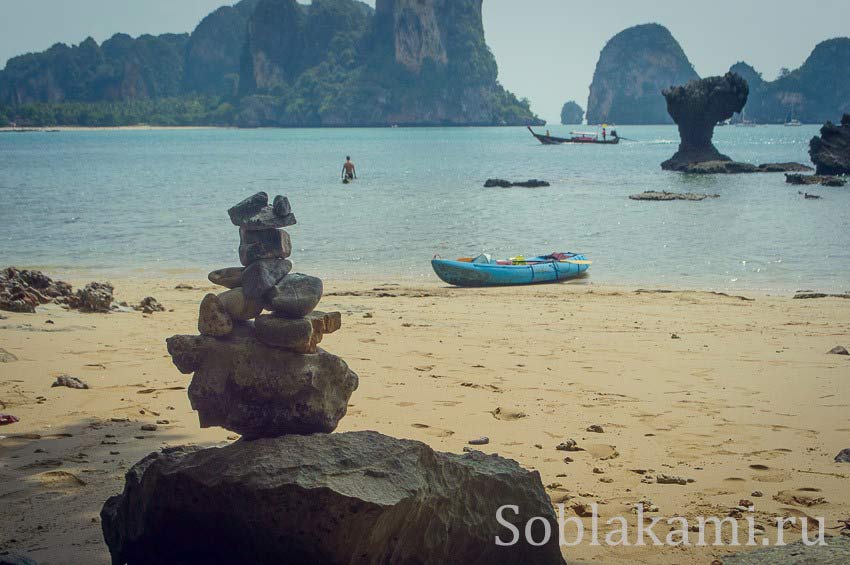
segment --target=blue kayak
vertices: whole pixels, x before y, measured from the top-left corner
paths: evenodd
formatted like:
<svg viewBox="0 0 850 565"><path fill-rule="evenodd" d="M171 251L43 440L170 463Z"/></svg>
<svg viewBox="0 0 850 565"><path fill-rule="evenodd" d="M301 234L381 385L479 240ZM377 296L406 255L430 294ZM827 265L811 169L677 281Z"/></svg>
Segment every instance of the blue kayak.
<svg viewBox="0 0 850 565"><path fill-rule="evenodd" d="M584 255L568 253L561 259L554 259L550 256L539 256L524 259L516 264L507 264L503 261L495 262L484 256L473 259L459 260L445 260L436 258L432 260L432 267L439 278L448 284L467 287L522 285L557 282L578 277L588 269L591 263Z"/></svg>

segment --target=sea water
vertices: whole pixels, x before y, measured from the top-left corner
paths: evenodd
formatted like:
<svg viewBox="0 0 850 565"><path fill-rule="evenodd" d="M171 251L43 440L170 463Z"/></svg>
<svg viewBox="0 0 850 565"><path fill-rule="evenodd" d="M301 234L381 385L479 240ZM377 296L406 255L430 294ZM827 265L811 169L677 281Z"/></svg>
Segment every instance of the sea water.
<svg viewBox="0 0 850 565"><path fill-rule="evenodd" d="M406 279L437 280L428 263L434 255L451 258L488 252L498 257L566 251L581 252L593 260L590 282L658 287L790 292L797 289L850 290L850 188L804 187L823 199L806 201L780 174L693 176L661 171L660 164L677 150L678 134L674 126L621 127L618 133L631 140L616 146L541 146L524 128L446 128L81 131L0 134L0 265L36 266L53 274L84 273L144 276L195 274L236 264L239 231L229 222L226 209L256 191L288 195L299 222L291 230L296 269L330 278ZM755 163L789 161L808 162L808 142L818 127L718 127L714 138L718 149L737 160ZM628 195L649 190L717 194L721 197L697 202L630 201ZM489 177L517 180L536 178L550 181L551 188L483 188ZM359 179L350 185L341 184L340 169L347 154L356 162ZM566 135L572 127L548 127L553 135Z"/></svg>

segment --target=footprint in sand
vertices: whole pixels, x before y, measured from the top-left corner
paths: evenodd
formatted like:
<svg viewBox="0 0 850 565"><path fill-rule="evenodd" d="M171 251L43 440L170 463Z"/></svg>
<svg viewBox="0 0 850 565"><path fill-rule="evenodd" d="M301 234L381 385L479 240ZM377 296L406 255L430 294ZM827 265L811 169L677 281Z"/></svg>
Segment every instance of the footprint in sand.
<svg viewBox="0 0 850 565"><path fill-rule="evenodd" d="M452 436L456 432L449 430L437 428L434 428L428 425L419 423L413 423L412 427L423 430L427 434L432 436L437 437L443 438Z"/></svg>
<svg viewBox="0 0 850 565"><path fill-rule="evenodd" d="M38 479L42 486L47 488L60 489L79 488L85 486L85 482L72 473L64 471L49 471L38 475Z"/></svg>
<svg viewBox="0 0 850 565"><path fill-rule="evenodd" d="M809 507L828 503L826 499L819 495L821 489L810 487L805 487L797 489L781 491L774 496L774 500L782 503L796 506Z"/></svg>
<svg viewBox="0 0 850 565"><path fill-rule="evenodd" d="M589 444L581 446L596 459L603 460L609 460L617 458L620 455L615 446L603 444Z"/></svg>
<svg viewBox="0 0 850 565"><path fill-rule="evenodd" d="M498 420L505 421L515 421L527 417L527 414L521 411L514 409L504 409L498 406L495 410L491 411L491 415Z"/></svg>
<svg viewBox="0 0 850 565"><path fill-rule="evenodd" d="M754 480L759 482L778 483L788 480L791 477L789 473L778 469L774 469L762 464L753 464L748 467L753 470L758 472L751 478Z"/></svg>

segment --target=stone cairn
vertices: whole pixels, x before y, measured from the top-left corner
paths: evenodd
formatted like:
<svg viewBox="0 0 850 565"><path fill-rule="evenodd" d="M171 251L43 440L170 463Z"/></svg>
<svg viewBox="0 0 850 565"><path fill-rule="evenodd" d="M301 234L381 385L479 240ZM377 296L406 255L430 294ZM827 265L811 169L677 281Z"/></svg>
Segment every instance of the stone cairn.
<svg viewBox="0 0 850 565"><path fill-rule="evenodd" d="M193 407L198 411L201 427L221 426L250 439L296 433L332 432L346 412L348 400L358 385L358 376L340 359L317 348L324 335L341 329L341 314L315 311L323 293L323 283L319 278L291 272L291 238L283 228L296 224L296 220L287 197L277 196L270 206L268 194L259 192L228 210L232 223L240 228L239 256L242 267L225 268L209 273L210 281L229 290L219 294L206 294L200 306L198 325L200 336L175 336L167 340L169 352L181 373L195 373L188 392Z"/></svg>
<svg viewBox="0 0 850 565"><path fill-rule="evenodd" d="M318 348L324 334L340 329L341 314L314 311L324 292L321 279L292 272L290 237L282 228L296 224L287 199L279 195L269 206L267 193L258 193L229 210L231 221L240 228L240 267L215 270L209 280L230 290L203 297L197 326L201 335L171 337L166 342L174 363L183 374L194 373L188 395L203 427L220 426L243 435L241 439L222 447L179 446L148 455L127 472L123 494L107 499L101 512L103 533L114 564L182 563L187 564L250 563L415 563L468 562L564 563L557 542L556 518L538 473L521 468L515 461L475 451L461 455L435 452L425 444L366 431L333 434L359 381L343 360ZM521 532L530 519L541 516L553 534L543 545L532 545L523 540L508 548L495 545L494 536L512 537L495 515L503 504L517 505L519 512L504 516Z"/></svg>

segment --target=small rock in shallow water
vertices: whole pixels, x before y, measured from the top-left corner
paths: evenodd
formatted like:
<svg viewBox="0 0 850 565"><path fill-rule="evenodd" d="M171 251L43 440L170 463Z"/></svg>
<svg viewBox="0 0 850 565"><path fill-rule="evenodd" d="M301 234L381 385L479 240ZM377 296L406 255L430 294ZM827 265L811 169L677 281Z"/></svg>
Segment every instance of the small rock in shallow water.
<svg viewBox="0 0 850 565"><path fill-rule="evenodd" d="M66 375L62 375L57 377L55 382L52 385L52 387L65 387L75 389L89 389L89 386L79 378Z"/></svg>
<svg viewBox="0 0 850 565"><path fill-rule="evenodd" d="M468 441L469 445L485 445L489 444L489 438L485 436L482 436L482 437L470 440Z"/></svg>
<svg viewBox="0 0 850 565"><path fill-rule="evenodd" d="M828 352L828 354L843 355L850 355L850 353L845 347L841 346L836 346Z"/></svg>
<svg viewBox="0 0 850 565"><path fill-rule="evenodd" d="M213 337L222 337L230 334L233 330L233 322L223 304L215 294L207 294L201 304L199 311L198 329L201 334Z"/></svg>
<svg viewBox="0 0 850 565"><path fill-rule="evenodd" d="M850 448L846 448L841 451L835 458L835 462L842 463L850 463Z"/></svg>

